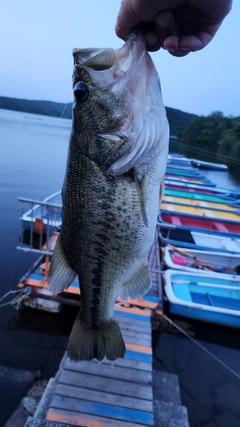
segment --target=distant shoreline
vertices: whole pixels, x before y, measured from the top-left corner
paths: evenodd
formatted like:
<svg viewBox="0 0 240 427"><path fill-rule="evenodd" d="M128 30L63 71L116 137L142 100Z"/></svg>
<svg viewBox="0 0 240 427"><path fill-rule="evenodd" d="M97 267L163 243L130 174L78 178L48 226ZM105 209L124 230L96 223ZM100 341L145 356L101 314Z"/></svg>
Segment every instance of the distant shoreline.
<svg viewBox="0 0 240 427"><path fill-rule="evenodd" d="M0 109L4 109L9 110L29 113L32 114L37 114L54 117L72 119L72 102L68 103L60 103L51 101L39 100L31 100L15 98L6 97L0 96ZM171 135L177 136L179 132L187 129L191 122L196 116L196 115L184 112L180 110L166 107L166 111L168 120L170 125Z"/></svg>

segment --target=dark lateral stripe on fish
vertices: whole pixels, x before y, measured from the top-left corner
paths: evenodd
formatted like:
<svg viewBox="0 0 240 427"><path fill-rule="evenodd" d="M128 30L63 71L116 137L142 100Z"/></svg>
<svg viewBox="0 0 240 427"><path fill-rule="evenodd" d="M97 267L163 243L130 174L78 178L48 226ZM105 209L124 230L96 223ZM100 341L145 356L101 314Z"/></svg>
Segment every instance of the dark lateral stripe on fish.
<svg viewBox="0 0 240 427"><path fill-rule="evenodd" d="M92 289L90 315L90 320L92 329L99 329L98 320L101 317L99 311L100 307L101 291L101 286L102 278L104 270L104 266L103 255L107 253L105 246L103 242L107 240L106 234L102 233L101 232L101 236L95 236L98 240L98 250L101 255L101 257L97 259L97 265L93 270Z"/></svg>

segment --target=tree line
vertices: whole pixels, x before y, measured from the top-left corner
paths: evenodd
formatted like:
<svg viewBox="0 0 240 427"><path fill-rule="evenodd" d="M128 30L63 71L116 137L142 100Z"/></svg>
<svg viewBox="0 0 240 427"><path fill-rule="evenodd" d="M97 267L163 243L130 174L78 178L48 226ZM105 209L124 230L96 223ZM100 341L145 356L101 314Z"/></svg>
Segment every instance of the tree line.
<svg viewBox="0 0 240 427"><path fill-rule="evenodd" d="M65 118L72 119L72 103L67 103L67 104L41 100L32 100L13 98L6 97L0 96L0 108L5 109L11 110L31 113ZM178 132L186 129L189 125L194 117L196 117L194 114L186 113L180 110L166 107L166 111L170 126L170 131L172 136L177 136Z"/></svg>
<svg viewBox="0 0 240 427"><path fill-rule="evenodd" d="M182 144L210 152L218 156L224 156L236 159L240 159L240 117L225 117L222 112L214 112L208 116L195 116L186 130L178 132L178 136L179 140Z"/></svg>

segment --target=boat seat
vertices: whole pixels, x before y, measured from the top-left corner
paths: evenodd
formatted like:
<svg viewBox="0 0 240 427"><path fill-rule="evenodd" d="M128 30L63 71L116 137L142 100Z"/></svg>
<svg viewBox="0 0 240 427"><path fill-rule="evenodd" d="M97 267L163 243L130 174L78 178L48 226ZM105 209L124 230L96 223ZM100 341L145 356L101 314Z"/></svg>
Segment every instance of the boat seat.
<svg viewBox="0 0 240 427"><path fill-rule="evenodd" d="M217 230L221 232L228 233L229 231L223 224L216 222L215 221L215 226Z"/></svg>
<svg viewBox="0 0 240 427"><path fill-rule="evenodd" d="M171 218L171 220L172 224L182 226L181 220L177 217L173 215Z"/></svg>

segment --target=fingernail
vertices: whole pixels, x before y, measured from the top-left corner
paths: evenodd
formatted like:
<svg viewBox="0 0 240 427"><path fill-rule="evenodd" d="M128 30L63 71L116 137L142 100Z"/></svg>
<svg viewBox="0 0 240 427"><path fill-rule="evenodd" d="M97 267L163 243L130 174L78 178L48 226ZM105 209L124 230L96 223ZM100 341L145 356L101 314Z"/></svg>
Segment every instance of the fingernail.
<svg viewBox="0 0 240 427"><path fill-rule="evenodd" d="M167 52L174 53L176 52L176 49L174 48L164 48L169 51Z"/></svg>
<svg viewBox="0 0 240 427"><path fill-rule="evenodd" d="M152 33L148 33L148 35L147 33L145 37L147 44L148 44L152 46L154 46L158 41L158 39L156 35Z"/></svg>

